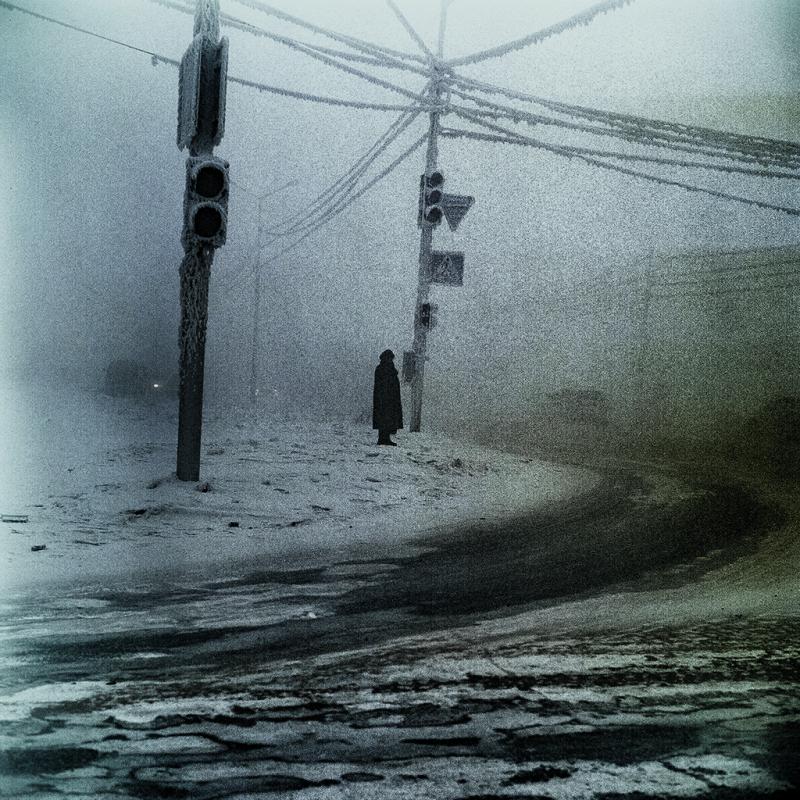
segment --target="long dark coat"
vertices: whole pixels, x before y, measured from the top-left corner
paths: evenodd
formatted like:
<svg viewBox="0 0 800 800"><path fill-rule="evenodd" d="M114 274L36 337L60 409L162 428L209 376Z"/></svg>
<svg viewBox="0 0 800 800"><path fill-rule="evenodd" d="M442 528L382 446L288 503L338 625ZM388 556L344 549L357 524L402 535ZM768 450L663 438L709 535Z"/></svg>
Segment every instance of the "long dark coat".
<svg viewBox="0 0 800 800"><path fill-rule="evenodd" d="M393 431L403 428L402 407L398 372L393 363L390 359L384 359L375 369L373 400L373 429Z"/></svg>

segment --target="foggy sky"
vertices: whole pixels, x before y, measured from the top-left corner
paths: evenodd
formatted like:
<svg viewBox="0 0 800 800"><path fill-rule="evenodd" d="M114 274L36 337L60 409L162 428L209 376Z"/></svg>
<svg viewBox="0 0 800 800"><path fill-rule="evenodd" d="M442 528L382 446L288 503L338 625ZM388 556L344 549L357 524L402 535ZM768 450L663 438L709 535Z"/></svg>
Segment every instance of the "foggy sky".
<svg viewBox="0 0 800 800"><path fill-rule="evenodd" d="M0 203L1 372L48 377L99 387L104 366L114 357L138 358L163 375L177 369L178 277L184 158L175 145L177 70L135 52L0 8L0 134L5 192ZM439 147L448 190L476 195L476 204L457 234L437 230L435 247L466 251L465 286L434 289L441 324L431 335L431 418L446 418L435 397L459 398L465 415L478 407L507 409L496 395L543 383L608 381L638 333L621 323L605 363L590 346L607 317L548 313L547 298L597 276L637 269L638 260L657 254L789 245L798 243L797 218L645 183L530 150L447 139ZM463 71L483 80L573 103L797 140L800 7L791 0L642 0L546 42ZM264 266L261 354L262 390L286 409L295 405L354 415L368 406L371 373L379 351L409 348L417 272L416 188L425 153L420 151L327 227L286 256ZM299 183L264 200L267 226L298 210L354 162L397 115L313 105L229 84L226 135L217 153L231 162L232 187L227 245L216 256L212 279L207 364L208 396L226 402L246 401L250 371L253 279L246 276L257 263L257 198L294 179ZM180 58L192 35L192 18L143 0L19 0L22 6L172 58ZM230 74L287 88L351 99L396 103L399 97L260 38L222 27L230 42ZM444 56L457 56L517 38L587 7L588 1L455 0L450 7ZM277 0L274 4L320 25L410 52L416 47L385 4L376 0ZM683 172L688 181L785 205L799 205L798 191L787 183ZM403 0L401 6L429 44L436 43L438 3ZM230 1L222 0L222 10L301 40L330 43ZM419 91L424 81L382 70L382 76ZM783 312L762 322L778 336L789 322ZM402 141L410 142L426 129L420 118Z"/></svg>

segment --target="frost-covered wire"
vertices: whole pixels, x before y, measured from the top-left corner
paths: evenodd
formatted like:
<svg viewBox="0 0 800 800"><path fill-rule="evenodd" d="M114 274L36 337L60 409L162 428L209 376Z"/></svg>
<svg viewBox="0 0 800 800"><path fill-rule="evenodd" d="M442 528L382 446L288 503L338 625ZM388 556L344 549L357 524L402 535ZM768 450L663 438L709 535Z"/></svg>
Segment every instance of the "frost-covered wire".
<svg viewBox="0 0 800 800"><path fill-rule="evenodd" d="M775 160L764 156L754 156L731 150L724 150L695 143L691 139L670 135L644 135L640 129L620 126L590 124L566 120L520 109L491 101L453 87L451 93L476 105L475 113L495 119L508 119L514 122L524 122L532 126L543 125L614 138L634 144L713 158L722 158L748 164L757 164L765 166L778 166L786 168L800 168L800 162L784 159Z"/></svg>
<svg viewBox="0 0 800 800"><path fill-rule="evenodd" d="M425 54L429 61L434 61L435 57L428 47L426 43L413 27L397 5L393 0L385 0L406 31L412 39Z"/></svg>
<svg viewBox="0 0 800 800"><path fill-rule="evenodd" d="M428 136L424 133L380 173L372 179L346 202L325 218L321 220L310 230L304 232L302 236L280 251L262 262L245 271L240 272L236 277L252 277L256 271L267 264L272 263L297 247L303 242L328 224L337 216L387 176L412 154L422 146Z"/></svg>
<svg viewBox="0 0 800 800"><path fill-rule="evenodd" d="M348 170L344 173L330 186L313 199L310 205L284 220L277 228L269 231L274 236L280 236L292 231L285 229L296 220L315 214L324 206L333 202L333 198L346 191L393 142L397 139L416 117L418 113L409 110L393 122L389 129L379 136L366 152L355 161Z"/></svg>
<svg viewBox="0 0 800 800"><path fill-rule="evenodd" d="M567 19L528 35L499 46L459 58L448 60L448 64L452 67L477 63L489 59L500 57L512 52L541 42L549 38L579 26L590 24L594 18L601 14L620 9L636 0L604 0L591 7Z"/></svg>
<svg viewBox="0 0 800 800"><path fill-rule="evenodd" d="M782 166L800 166L800 144L788 141L736 134L698 126L641 117L568 104L486 83L454 74L450 79L457 85L489 94L499 94L508 98L536 104L555 112L573 117L593 120L625 131L635 136L655 143L660 140L667 142L683 143L716 148L735 154L742 154L765 165Z"/></svg>
<svg viewBox="0 0 800 800"><path fill-rule="evenodd" d="M353 165L330 186L321 193L306 207L286 219L275 228L269 229L269 233L275 237L287 236L308 225L309 221L322 218L339 202L340 197L347 194L369 168L410 125L418 117L419 111L410 110L401 115ZM303 221L295 224L298 219Z"/></svg>
<svg viewBox="0 0 800 800"><path fill-rule="evenodd" d="M423 144L427 140L427 135L423 134L404 151L389 165L355 193L351 193L342 198L321 217L310 225L299 228L297 232L301 232L310 228L310 233L317 231L355 202L380 181L384 178Z"/></svg>
<svg viewBox="0 0 800 800"><path fill-rule="evenodd" d="M388 56L398 59L426 64L426 60L416 55L396 50L332 31L289 14L257 0L236 0L242 5L290 23L344 44L356 50L378 56Z"/></svg>
<svg viewBox="0 0 800 800"><path fill-rule="evenodd" d="M362 110L391 111L403 111L409 109L408 105L374 103L363 101L358 101L311 94L265 84L229 75L228 81L264 92L309 102L320 104L358 109ZM424 106L419 106L416 110L425 111L429 109ZM179 65L179 62L170 62L166 62Z"/></svg>
<svg viewBox="0 0 800 800"><path fill-rule="evenodd" d="M680 159L676 159L627 153L574 146L565 146L571 153L587 155L618 160L651 163L688 168L696 168L729 173L742 174L755 177L800 180L800 172L796 173L785 171L775 171ZM442 129L441 135L448 138L477 138L487 141L495 141L499 143L515 143L511 136L483 134L475 134L470 131L455 129ZM468 110L450 106L455 113ZM530 144L537 140L529 139ZM510 132L518 136L523 135Z"/></svg>
<svg viewBox="0 0 800 800"><path fill-rule="evenodd" d="M0 8L4 8L7 10L16 11L47 22L111 43L118 45L136 52L148 55L152 58L165 63L179 65L180 62L178 62L143 48L132 45L123 41L101 35L93 31L70 24L62 21L1 0L0 1Z"/></svg>
<svg viewBox="0 0 800 800"><path fill-rule="evenodd" d="M407 105L375 103L351 100L300 92L238 77L229 74L226 79L231 83L237 84L263 92L284 96L300 100L322 104L366 110L388 111L401 111L409 109ZM122 47L149 56L155 66L160 63L179 68L180 61L144 48L116 39L104 36L95 32L9 3L4 0L0 0L0 8L20 12L27 15ZM424 106L419 110L428 110Z"/></svg>
<svg viewBox="0 0 800 800"><path fill-rule="evenodd" d="M658 176L610 163L599 158L581 153L574 148L550 144L524 136L514 131L487 122L476 115L457 112L459 116L499 133L506 135L509 139L508 143L541 149L563 157L579 159L593 166L649 181L661 185L681 188L687 191L705 194L719 198L769 210L777 211L794 216L800 216L800 208L781 206L754 199L728 193Z"/></svg>
<svg viewBox="0 0 800 800"><path fill-rule="evenodd" d="M226 15L221 15L221 19L226 23L233 24L253 34L267 38L302 53L327 65L356 76L371 83L409 97L414 97L415 93L398 85L372 75L349 65L342 60L330 56L318 51L313 47L294 39L270 32ZM158 4L183 13L191 13L191 8L173 0L150 0Z"/></svg>

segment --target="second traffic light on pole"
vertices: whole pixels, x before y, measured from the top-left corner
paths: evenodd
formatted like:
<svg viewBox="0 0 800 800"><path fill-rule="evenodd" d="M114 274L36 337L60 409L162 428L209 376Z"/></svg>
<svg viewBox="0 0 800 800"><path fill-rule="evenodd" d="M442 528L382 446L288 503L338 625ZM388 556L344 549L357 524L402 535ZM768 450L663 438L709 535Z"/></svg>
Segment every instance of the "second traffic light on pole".
<svg viewBox="0 0 800 800"><path fill-rule="evenodd" d="M422 328L429 330L435 327L438 321L437 319L438 305L430 302L420 304L419 309L419 323Z"/></svg>
<svg viewBox="0 0 800 800"><path fill-rule="evenodd" d="M221 247L226 241L229 188L228 161L213 156L189 157L186 163L186 188L182 239L185 246L193 241L211 247Z"/></svg>
<svg viewBox="0 0 800 800"><path fill-rule="evenodd" d="M418 221L419 225L436 226L440 224L444 213L442 205L444 197L444 176L441 171L437 170L426 175L422 175L420 181L420 193Z"/></svg>

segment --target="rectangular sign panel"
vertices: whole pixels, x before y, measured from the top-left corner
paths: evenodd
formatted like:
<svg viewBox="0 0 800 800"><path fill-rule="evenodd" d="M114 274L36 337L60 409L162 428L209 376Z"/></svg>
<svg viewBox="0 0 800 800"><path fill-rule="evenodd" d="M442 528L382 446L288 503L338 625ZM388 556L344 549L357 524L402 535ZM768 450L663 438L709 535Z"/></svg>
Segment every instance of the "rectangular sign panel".
<svg viewBox="0 0 800 800"><path fill-rule="evenodd" d="M180 64L179 79L177 145L181 150L190 145L197 132L199 108L200 84L202 53L202 36L196 36L191 44L184 54Z"/></svg>
<svg viewBox="0 0 800 800"><path fill-rule="evenodd" d="M463 252L448 251L432 251L431 258L430 281L433 283L456 286L463 286L464 256Z"/></svg>

